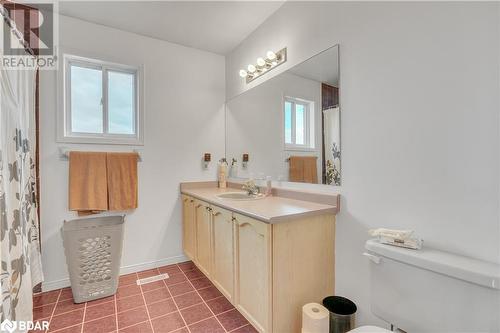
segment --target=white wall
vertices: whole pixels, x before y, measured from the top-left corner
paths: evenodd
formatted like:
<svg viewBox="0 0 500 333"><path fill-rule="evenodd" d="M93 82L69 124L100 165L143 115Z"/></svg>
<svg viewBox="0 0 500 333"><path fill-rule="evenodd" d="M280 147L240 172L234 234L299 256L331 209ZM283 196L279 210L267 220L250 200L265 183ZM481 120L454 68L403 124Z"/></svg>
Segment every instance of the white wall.
<svg viewBox="0 0 500 333"><path fill-rule="evenodd" d="M263 179L267 176L271 176L273 180L283 179L288 180L289 167L285 159L291 155L313 155L318 157L317 164L318 181L321 182L322 159L321 152L321 83L289 73L285 73L268 81L245 94L238 95L226 103L226 156L230 162L233 157L238 161L238 167L237 176L231 173L232 177L245 178L251 177ZM283 101L285 96L295 97L314 102L314 150L308 151L297 151L285 150L284 135L284 109ZM242 168L242 153L249 153L249 162L246 168Z"/></svg>
<svg viewBox="0 0 500 333"><path fill-rule="evenodd" d="M128 271L146 268L150 264L154 266L183 259L181 244L181 204L179 198L179 183L184 180L214 180L216 162L206 171L201 168L201 160L203 152L211 152L215 161L224 155L224 57L217 55L61 16L60 23L60 45L82 51L82 55L91 54L121 63L145 64L145 145L141 147L143 162L139 163L139 208L128 216L126 221L122 265ZM41 156L41 218L42 250L45 278L44 288L53 288L69 283L60 230L64 219L74 218L75 214L68 211L67 196L68 161L59 160L58 147L62 146L85 150L115 150L130 151L134 147L89 145L79 146L56 143L56 73L42 70L41 81Z"/></svg>
<svg viewBox="0 0 500 333"><path fill-rule="evenodd" d="M397 3L287 2L226 58L227 97L233 96L335 44L340 44L340 95L342 118L342 167L341 210L337 222L336 247L336 293L353 299L360 307L358 317L359 323L379 323L369 312L368 263L361 255L368 229L376 227L412 228L425 239L427 245L489 261L500 263L499 196L499 12L497 3ZM288 62L247 86L238 76L238 69L243 68L270 49L276 50L288 46ZM477 308L481 304L468 304Z"/></svg>

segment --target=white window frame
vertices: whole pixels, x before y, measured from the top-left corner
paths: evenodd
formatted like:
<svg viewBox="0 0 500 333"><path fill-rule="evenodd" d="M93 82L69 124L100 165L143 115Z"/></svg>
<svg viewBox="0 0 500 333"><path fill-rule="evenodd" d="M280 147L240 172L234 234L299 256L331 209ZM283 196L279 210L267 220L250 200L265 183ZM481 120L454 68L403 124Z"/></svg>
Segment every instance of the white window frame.
<svg viewBox="0 0 500 333"><path fill-rule="evenodd" d="M63 68L60 68L59 85L59 106L58 129L58 142L90 144L109 144L140 145L144 145L144 124L143 85L143 66L132 66L69 54L62 54L62 62ZM81 133L72 131L71 94L71 65L86 68L98 69L102 71L102 100L103 122L103 133ZM135 134L119 134L109 133L108 114L108 72L118 72L132 74L134 75L134 126Z"/></svg>
<svg viewBox="0 0 500 333"><path fill-rule="evenodd" d="M283 138L285 145L285 149L296 150L309 150L314 149L313 141L311 137L311 128L314 123L313 114L313 102L298 98L294 97L285 96L283 104L283 126L284 134ZM304 106L304 144L296 144L296 107L297 103ZM292 143L287 143L285 136L286 135L284 126L286 121L285 116L285 107L287 102L292 104L292 109L291 130L292 128L291 137Z"/></svg>

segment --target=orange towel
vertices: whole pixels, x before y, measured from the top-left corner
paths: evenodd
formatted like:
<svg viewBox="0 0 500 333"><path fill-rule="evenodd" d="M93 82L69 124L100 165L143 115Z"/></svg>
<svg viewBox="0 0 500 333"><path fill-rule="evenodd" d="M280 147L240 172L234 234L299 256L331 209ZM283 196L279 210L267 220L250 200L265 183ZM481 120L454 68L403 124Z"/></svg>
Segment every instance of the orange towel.
<svg viewBox="0 0 500 333"><path fill-rule="evenodd" d="M317 156L290 156L289 161L289 181L293 182L318 183L317 170Z"/></svg>
<svg viewBox="0 0 500 333"><path fill-rule="evenodd" d="M109 210L126 210L138 208L138 184L137 169L138 153L107 153L107 172L108 202Z"/></svg>
<svg viewBox="0 0 500 333"><path fill-rule="evenodd" d="M69 157L69 210L78 211L78 215L85 215L102 212L108 209L108 202L106 157L106 153L92 152L70 152Z"/></svg>

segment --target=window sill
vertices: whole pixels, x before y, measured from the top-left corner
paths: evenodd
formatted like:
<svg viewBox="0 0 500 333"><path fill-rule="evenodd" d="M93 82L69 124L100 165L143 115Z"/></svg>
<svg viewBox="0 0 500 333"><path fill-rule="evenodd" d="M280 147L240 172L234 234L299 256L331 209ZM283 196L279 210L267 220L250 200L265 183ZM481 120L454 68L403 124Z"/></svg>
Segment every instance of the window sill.
<svg viewBox="0 0 500 333"><path fill-rule="evenodd" d="M293 147L285 146L285 151L294 151L311 152L317 152L318 150L319 149L308 147Z"/></svg>
<svg viewBox="0 0 500 333"><path fill-rule="evenodd" d="M98 137L76 136L66 136L64 137L59 137L57 141L59 143L64 143L87 144L118 145L139 146L144 146L143 138L131 137L132 138L104 137Z"/></svg>

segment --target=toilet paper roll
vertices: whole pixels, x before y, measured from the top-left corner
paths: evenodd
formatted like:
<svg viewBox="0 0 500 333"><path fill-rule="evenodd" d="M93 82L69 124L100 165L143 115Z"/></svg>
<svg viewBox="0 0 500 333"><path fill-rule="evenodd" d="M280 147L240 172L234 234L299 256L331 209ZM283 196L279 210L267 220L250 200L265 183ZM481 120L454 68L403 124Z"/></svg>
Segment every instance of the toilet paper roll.
<svg viewBox="0 0 500 333"><path fill-rule="evenodd" d="M317 303L309 303L304 305L302 309L302 333L329 333L329 311L323 306Z"/></svg>

